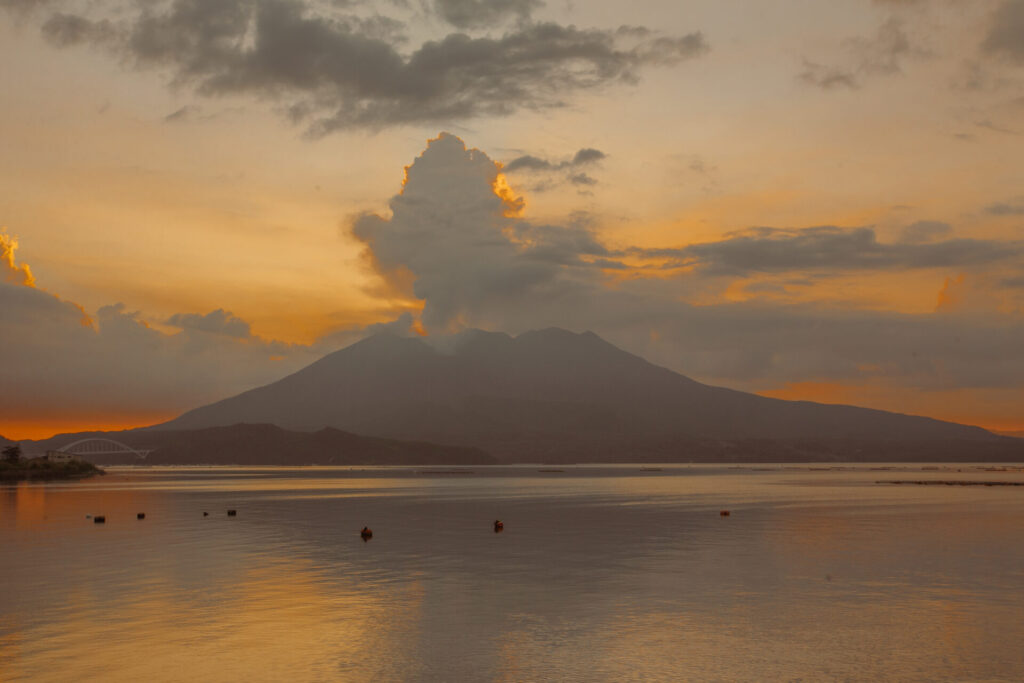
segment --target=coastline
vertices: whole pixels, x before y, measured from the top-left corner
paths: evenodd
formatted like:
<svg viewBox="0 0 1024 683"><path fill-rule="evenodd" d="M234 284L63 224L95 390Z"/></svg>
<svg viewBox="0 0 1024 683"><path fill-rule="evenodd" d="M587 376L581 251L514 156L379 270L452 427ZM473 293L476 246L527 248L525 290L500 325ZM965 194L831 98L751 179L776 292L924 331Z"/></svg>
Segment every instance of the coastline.
<svg viewBox="0 0 1024 683"><path fill-rule="evenodd" d="M68 480L78 480L106 474L104 470L86 461L76 461L65 463L44 463L32 462L14 465L7 463L0 463L0 482L39 481Z"/></svg>

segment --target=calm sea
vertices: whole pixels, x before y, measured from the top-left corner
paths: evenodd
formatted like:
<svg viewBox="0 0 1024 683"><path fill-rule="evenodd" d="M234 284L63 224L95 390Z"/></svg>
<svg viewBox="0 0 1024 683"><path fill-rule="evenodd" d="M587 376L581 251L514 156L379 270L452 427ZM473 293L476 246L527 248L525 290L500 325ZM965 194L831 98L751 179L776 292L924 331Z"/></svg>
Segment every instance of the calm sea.
<svg viewBox="0 0 1024 683"><path fill-rule="evenodd" d="M115 468L105 477L74 483L0 486L0 681L342 681L1023 680L1024 667L1024 487L898 486L874 483L894 479L957 479L1024 482L1024 473L967 466L867 468L658 466L572 467L542 473L539 467L389 469ZM365 524L374 531L368 543L358 533Z"/></svg>

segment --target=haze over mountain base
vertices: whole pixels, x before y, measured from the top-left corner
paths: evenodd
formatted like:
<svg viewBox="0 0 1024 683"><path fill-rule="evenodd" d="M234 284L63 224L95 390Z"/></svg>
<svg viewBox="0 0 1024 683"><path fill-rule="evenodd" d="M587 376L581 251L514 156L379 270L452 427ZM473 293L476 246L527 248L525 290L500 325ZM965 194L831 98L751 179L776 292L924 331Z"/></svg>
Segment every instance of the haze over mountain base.
<svg viewBox="0 0 1024 683"><path fill-rule="evenodd" d="M131 447L153 449L153 463L292 464L399 464L517 462L743 462L1024 461L1024 440L1000 436L977 427L863 408L781 400L705 385L620 350L595 335L553 328L514 336L477 330L429 340L379 334L342 349L281 380L189 412L165 424L115 435ZM39 442L34 448L57 448L73 439L66 437Z"/></svg>

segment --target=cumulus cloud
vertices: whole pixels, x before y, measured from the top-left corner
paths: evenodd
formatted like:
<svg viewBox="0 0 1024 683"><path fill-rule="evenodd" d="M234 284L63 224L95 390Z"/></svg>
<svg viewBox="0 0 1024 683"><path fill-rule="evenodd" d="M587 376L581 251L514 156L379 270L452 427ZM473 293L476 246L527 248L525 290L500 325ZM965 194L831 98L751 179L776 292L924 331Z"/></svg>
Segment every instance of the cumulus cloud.
<svg viewBox="0 0 1024 683"><path fill-rule="evenodd" d="M484 303L496 304L529 294L549 291L564 274L563 269L588 268L581 256L607 253L586 228L539 226L517 219L523 201L508 190L498 165L480 150L466 148L459 138L442 132L407 170L407 179L401 193L390 200L391 218L365 214L353 223L352 233L366 244L379 272L399 286L402 271L411 273L415 280L412 294L426 301L422 322L435 331L446 329Z"/></svg>
<svg viewBox="0 0 1024 683"><path fill-rule="evenodd" d="M671 65L703 54L709 48L701 32L675 36L576 27L527 21L532 0L438 0L433 4L443 17L461 27L489 24L493 18L514 15L524 19L500 36L452 33L427 41L410 51L402 51L404 23L395 18L362 15L346 7L314 0L173 0L155 3L147 0L124 0L112 9L83 4L81 10L53 12L41 27L44 35L56 46L92 45L108 49L139 68L156 68L170 73L177 86L192 86L201 96L246 95L281 103L290 118L315 136L351 127L376 128L392 125L510 115L518 110L560 107L577 92L636 82L644 69L657 65Z"/></svg>
<svg viewBox="0 0 1024 683"><path fill-rule="evenodd" d="M365 215L354 222L353 234L364 243L380 275L411 286L411 293L424 301L423 322L432 334L467 326L515 332L549 326L594 331L627 349L702 380L755 390L799 381L877 379L930 390L971 387L1024 387L1024 354L1018 341L1024 330L1023 318L949 307L933 314L906 314L856 309L846 305L780 303L767 297L744 302L690 303L685 295L708 277L742 278L753 273L782 273L785 283L812 284L841 270L866 274L930 268L938 272L1021 264L1022 244L950 238L945 225L936 221L911 224L898 242L881 242L872 228L753 229L713 242L663 250L609 248L586 220L559 225L535 223L525 217L515 197L501 196L500 167L479 150L467 149L455 136L441 135L410 166L403 192L390 200L391 216ZM636 260L675 259L692 266L687 272L668 275L636 269ZM937 274L936 289L946 276Z"/></svg>

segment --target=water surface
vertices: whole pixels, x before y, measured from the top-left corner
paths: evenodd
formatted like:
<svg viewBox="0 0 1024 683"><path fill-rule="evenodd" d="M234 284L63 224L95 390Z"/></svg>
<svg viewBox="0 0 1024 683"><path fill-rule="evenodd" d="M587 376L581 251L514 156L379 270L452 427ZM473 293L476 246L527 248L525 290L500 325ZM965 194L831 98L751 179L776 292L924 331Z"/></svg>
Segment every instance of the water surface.
<svg viewBox="0 0 1024 683"><path fill-rule="evenodd" d="M1012 468L892 466L835 468L779 465L758 468L693 466L564 467L565 472L539 472L537 467L474 468L471 473L435 473L450 469L113 468L107 476L84 481L0 487L0 681L279 680L407 681L838 680L1021 680L1024 666L1024 487L891 486L877 480L916 479L1024 481L1024 474ZM365 544L358 535L365 524L375 533ZM491 530L496 517L506 524L502 534ZM105 514L102 526L86 516Z"/></svg>

